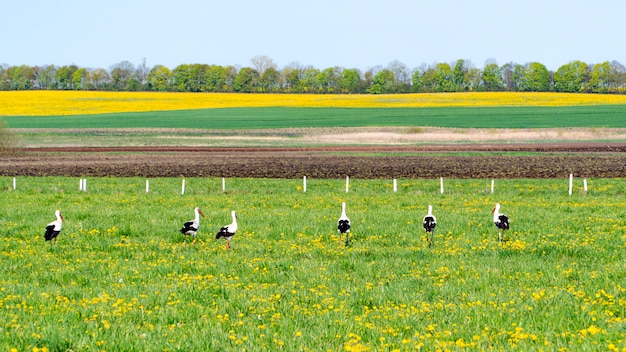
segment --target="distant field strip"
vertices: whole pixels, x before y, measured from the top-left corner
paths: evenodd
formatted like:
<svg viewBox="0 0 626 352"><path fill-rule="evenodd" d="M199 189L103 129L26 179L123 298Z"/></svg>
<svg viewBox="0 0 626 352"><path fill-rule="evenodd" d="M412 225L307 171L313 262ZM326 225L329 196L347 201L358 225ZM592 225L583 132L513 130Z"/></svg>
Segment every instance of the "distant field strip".
<svg viewBox="0 0 626 352"><path fill-rule="evenodd" d="M597 128L626 128L626 105L601 105L597 106L522 107L466 107L412 108L289 108L285 107L273 108L231 108L123 113L92 115L48 116L6 116L2 118L10 128L25 128L32 129L41 128L84 129L121 128L172 128L226 130L270 129L283 128L394 126L421 126L463 128L564 128L576 127Z"/></svg>
<svg viewBox="0 0 626 352"><path fill-rule="evenodd" d="M499 92L477 93L434 93L379 95L316 95L294 94L247 94L225 93L167 93L145 92L99 92L77 91L2 91L0 95L0 116L56 116L184 110L230 108L264 108L273 107L296 108L421 108L450 107L550 107L612 105L626 105L626 95L571 94L563 93L519 93Z"/></svg>

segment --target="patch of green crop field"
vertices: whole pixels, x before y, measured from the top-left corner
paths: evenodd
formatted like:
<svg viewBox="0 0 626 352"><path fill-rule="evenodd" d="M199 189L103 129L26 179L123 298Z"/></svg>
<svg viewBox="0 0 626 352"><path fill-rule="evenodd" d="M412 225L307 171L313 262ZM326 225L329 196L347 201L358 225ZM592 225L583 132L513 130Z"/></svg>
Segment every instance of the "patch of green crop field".
<svg viewBox="0 0 626 352"><path fill-rule="evenodd" d="M215 109L95 115L24 117L7 116L3 117L10 128L186 128L211 129L247 129L323 127L384 126L424 126L470 128L545 128L568 127L597 127L620 128L626 127L626 105L602 105L600 106L554 107L497 107L455 108L371 108L361 109L339 108L249 108Z"/></svg>
<svg viewBox="0 0 626 352"><path fill-rule="evenodd" d="M490 192L491 180L444 180L445 192L441 195L439 180L399 179L394 193L391 180L351 180L346 194L344 180L308 180L306 193L301 179L225 179L225 193L220 178L188 178L183 196L181 178L150 178L148 194L144 178L88 178L87 192L80 192L78 178L48 177L17 177L14 191L12 177L0 179L0 343L7 350L230 350L492 350L610 350L624 345L626 316L626 214L626 179L590 179L588 193L582 192L582 180L575 178L574 193L568 196L568 180L496 180L494 193ZM196 205L204 211L196 244L185 246L179 230L183 222L192 218ZM496 201L512 221L507 242L499 243L490 211ZM230 210L237 210L239 229L232 242L232 252L214 238L218 228L231 222ZM43 240L44 226L54 219L54 209L61 209L66 220L55 247ZM350 245L340 243L335 226L344 200L352 225ZM430 203L438 222L432 247L427 244L420 224Z"/></svg>

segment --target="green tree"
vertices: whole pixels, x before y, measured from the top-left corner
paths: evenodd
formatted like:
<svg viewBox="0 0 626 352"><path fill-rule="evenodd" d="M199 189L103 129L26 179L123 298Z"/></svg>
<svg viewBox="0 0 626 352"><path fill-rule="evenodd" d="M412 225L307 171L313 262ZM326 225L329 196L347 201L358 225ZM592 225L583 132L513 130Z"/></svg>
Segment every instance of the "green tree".
<svg viewBox="0 0 626 352"><path fill-rule="evenodd" d="M190 90L191 72L191 65L187 64L181 64L175 68L172 72L172 86L174 91L182 92L186 92Z"/></svg>
<svg viewBox="0 0 626 352"><path fill-rule="evenodd" d="M128 78L126 86L126 91L139 91L143 89L143 85L142 85L140 76L137 70L130 74L132 75Z"/></svg>
<svg viewBox="0 0 626 352"><path fill-rule="evenodd" d="M462 59L458 59L455 64L452 74L452 82L451 89L455 91L470 91L470 86L469 82L468 77L469 68L466 62Z"/></svg>
<svg viewBox="0 0 626 352"><path fill-rule="evenodd" d="M607 61L600 64L593 65L590 71L589 76L589 85L592 92L599 93L604 93L608 92L610 72L610 63Z"/></svg>
<svg viewBox="0 0 626 352"><path fill-rule="evenodd" d="M450 65L446 63L440 63L435 66L434 71L434 92L451 92L455 91L455 86L453 80L453 71Z"/></svg>
<svg viewBox="0 0 626 352"><path fill-rule="evenodd" d="M487 63L482 71L482 83L485 91L500 91L504 90L504 85L501 68L494 62L492 63Z"/></svg>
<svg viewBox="0 0 626 352"><path fill-rule="evenodd" d="M37 85L39 89L48 89L54 86L55 82L56 68L54 65L47 65L39 68L37 79Z"/></svg>
<svg viewBox="0 0 626 352"><path fill-rule="evenodd" d="M155 65L149 72L147 77L147 81L148 89L152 91L165 92L171 90L172 77L172 73L170 69L162 65Z"/></svg>
<svg viewBox="0 0 626 352"><path fill-rule="evenodd" d="M204 86L203 90L207 92L223 92L228 91L227 84L227 78L228 72L226 68L218 65L210 65L205 69Z"/></svg>
<svg viewBox="0 0 626 352"><path fill-rule="evenodd" d="M234 82L239 72L238 71L234 66L227 66L224 69L225 75L224 73L225 80L223 92L233 92L234 90Z"/></svg>
<svg viewBox="0 0 626 352"><path fill-rule="evenodd" d="M28 90L34 87L35 75L36 70L28 65L21 65L19 66L13 66L8 68L5 73L10 81L8 89L13 90Z"/></svg>
<svg viewBox="0 0 626 352"><path fill-rule="evenodd" d="M588 80L587 74L588 72L588 66L586 63L579 61L573 61L558 68L554 75L554 83L555 91L560 92L582 92L586 90L586 84Z"/></svg>
<svg viewBox="0 0 626 352"><path fill-rule="evenodd" d="M287 92L298 93L304 92L303 91L302 81L301 83L303 72L304 72L301 68L297 67L287 67L283 69L282 74L284 78L285 82L285 88Z"/></svg>
<svg viewBox="0 0 626 352"><path fill-rule="evenodd" d="M5 69L4 65L0 65L0 90L5 90L9 89L7 87L8 81L6 76L5 78L6 71L6 67Z"/></svg>
<svg viewBox="0 0 626 352"><path fill-rule="evenodd" d="M340 91L339 80L340 74L342 69L338 67L330 67L321 71L318 76L318 82L320 89L320 93L336 93Z"/></svg>
<svg viewBox="0 0 626 352"><path fill-rule="evenodd" d="M320 76L321 71L318 68L309 67L302 70L299 79L299 84L301 88L301 92L306 93L318 93L321 89L320 84L318 79Z"/></svg>
<svg viewBox="0 0 626 352"><path fill-rule="evenodd" d="M72 76L72 83L73 89L77 90L81 90L86 89L86 84L87 70L84 68L80 68L75 71L74 72Z"/></svg>
<svg viewBox="0 0 626 352"><path fill-rule="evenodd" d="M262 92L277 92L280 86L280 73L273 67L267 67L263 72L260 77L259 82L260 87Z"/></svg>
<svg viewBox="0 0 626 352"><path fill-rule="evenodd" d="M249 67L245 67L240 69L233 83L233 89L235 92L250 93L257 91L258 84L260 77L259 73L254 69Z"/></svg>
<svg viewBox="0 0 626 352"><path fill-rule="evenodd" d="M395 83L394 75L392 71L388 69L383 69L374 75L371 87L370 86L369 92L373 94L388 94L393 92Z"/></svg>
<svg viewBox="0 0 626 352"><path fill-rule="evenodd" d="M612 88L612 92L617 93L626 93L626 66L617 61L611 61L611 81L613 86Z"/></svg>
<svg viewBox="0 0 626 352"><path fill-rule="evenodd" d="M412 86L412 91L414 92L418 92L422 91L423 87L422 75L421 75L419 70L417 68L412 74L411 78Z"/></svg>
<svg viewBox="0 0 626 352"><path fill-rule="evenodd" d="M484 90L483 85L482 76L482 72L480 69L473 67L469 67L466 73L467 91L479 91Z"/></svg>
<svg viewBox="0 0 626 352"><path fill-rule="evenodd" d="M68 89L73 89L73 73L79 68L75 65L71 65L69 66L63 66L58 69L56 73L55 80L55 84L57 89L67 90Z"/></svg>
<svg viewBox="0 0 626 352"><path fill-rule="evenodd" d="M549 72L546 67L542 64L537 62L532 62L527 64L523 73L522 76L519 89L521 91L544 92L549 91L550 87L550 76Z"/></svg>
<svg viewBox="0 0 626 352"><path fill-rule="evenodd" d="M207 86L206 83L206 72L209 68L209 66L205 64L193 64L189 66L189 72L187 84L186 91L195 92L200 92L205 91Z"/></svg>
<svg viewBox="0 0 626 352"><path fill-rule="evenodd" d="M360 92L361 82L361 75L357 69L344 69L341 73L339 77L339 85L341 93L348 93L352 94Z"/></svg>

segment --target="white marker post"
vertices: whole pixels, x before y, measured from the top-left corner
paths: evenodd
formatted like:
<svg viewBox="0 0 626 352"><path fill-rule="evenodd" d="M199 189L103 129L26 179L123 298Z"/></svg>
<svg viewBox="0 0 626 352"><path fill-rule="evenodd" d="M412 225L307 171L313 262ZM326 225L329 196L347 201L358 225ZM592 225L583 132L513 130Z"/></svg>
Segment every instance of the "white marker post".
<svg viewBox="0 0 626 352"><path fill-rule="evenodd" d="M394 193L397 192L397 180L395 179L393 179L393 189Z"/></svg>
<svg viewBox="0 0 626 352"><path fill-rule="evenodd" d="M307 187L307 177L305 176L303 176L303 192L306 193Z"/></svg>
<svg viewBox="0 0 626 352"><path fill-rule="evenodd" d="M79 179L79 191L83 191L83 179L81 179L83 178Z"/></svg>
<svg viewBox="0 0 626 352"><path fill-rule="evenodd" d="M182 179L182 184L181 195L184 195L185 193L185 179Z"/></svg>
<svg viewBox="0 0 626 352"><path fill-rule="evenodd" d="M349 176L346 176L346 193L350 192L349 191Z"/></svg>
<svg viewBox="0 0 626 352"><path fill-rule="evenodd" d="M222 181L222 191L225 192L226 186L225 178L223 176Z"/></svg>
<svg viewBox="0 0 626 352"><path fill-rule="evenodd" d="M491 193L494 193L494 179L492 179L491 182Z"/></svg>
<svg viewBox="0 0 626 352"><path fill-rule="evenodd" d="M14 176L13 181L13 190L16 190L16 179Z"/></svg>
<svg viewBox="0 0 626 352"><path fill-rule="evenodd" d="M585 194L587 194L588 189L587 184L587 179L583 179L583 189Z"/></svg>
<svg viewBox="0 0 626 352"><path fill-rule="evenodd" d="M83 192L86 192L87 190L87 179L83 179Z"/></svg>
<svg viewBox="0 0 626 352"><path fill-rule="evenodd" d="M443 176L442 178L441 176L440 181L440 191L442 195L444 192Z"/></svg>
<svg viewBox="0 0 626 352"><path fill-rule="evenodd" d="M572 194L573 184L573 174L570 174L569 179L569 196L573 195Z"/></svg>
<svg viewBox="0 0 626 352"><path fill-rule="evenodd" d="M146 180L146 193L149 193L149 180Z"/></svg>

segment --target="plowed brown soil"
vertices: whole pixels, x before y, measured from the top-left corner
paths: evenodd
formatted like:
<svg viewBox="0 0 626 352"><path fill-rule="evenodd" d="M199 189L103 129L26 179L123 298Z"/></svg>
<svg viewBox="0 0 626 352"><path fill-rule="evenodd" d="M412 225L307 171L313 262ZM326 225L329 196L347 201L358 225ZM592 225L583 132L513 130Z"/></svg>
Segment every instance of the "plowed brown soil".
<svg viewBox="0 0 626 352"><path fill-rule="evenodd" d="M348 176L358 178L436 178L440 177L463 178L550 178L565 177L571 173L581 177L626 177L626 143L602 143L571 142L567 143L439 145L407 146L355 146L280 148L149 147L127 147L25 148L12 155L0 157L0 176L69 176L216 177L243 177L298 178L304 176L318 178L336 178ZM445 152L482 152L478 155L461 156L445 154ZM509 155L500 152L539 152L529 156Z"/></svg>

